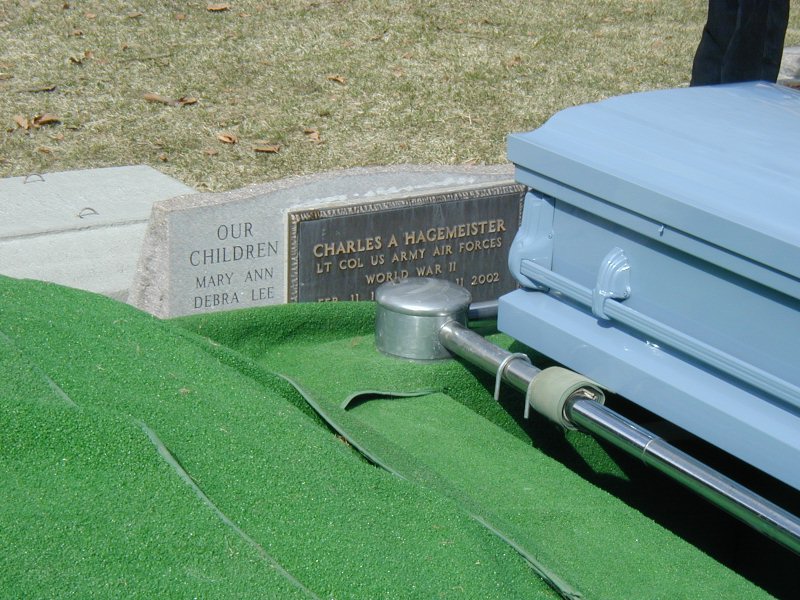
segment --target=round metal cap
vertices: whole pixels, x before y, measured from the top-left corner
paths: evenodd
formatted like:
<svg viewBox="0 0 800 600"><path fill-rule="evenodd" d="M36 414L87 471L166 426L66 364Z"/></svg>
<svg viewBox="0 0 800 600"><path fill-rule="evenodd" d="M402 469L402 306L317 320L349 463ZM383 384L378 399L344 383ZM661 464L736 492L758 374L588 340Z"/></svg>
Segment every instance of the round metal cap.
<svg viewBox="0 0 800 600"><path fill-rule="evenodd" d="M453 282L429 278L408 278L396 282L392 281L382 285L377 289L375 298L378 305L391 311L409 315L426 316L441 316L452 315L468 308L471 301L471 293Z"/></svg>
<svg viewBox="0 0 800 600"><path fill-rule="evenodd" d="M449 353L439 340L439 331L444 324L450 321L466 324L471 295L467 290L449 281L426 278L410 278L396 282L390 282L382 285L376 291L377 310L376 315L376 345L380 351L395 356L418 360L434 360L451 357Z"/></svg>

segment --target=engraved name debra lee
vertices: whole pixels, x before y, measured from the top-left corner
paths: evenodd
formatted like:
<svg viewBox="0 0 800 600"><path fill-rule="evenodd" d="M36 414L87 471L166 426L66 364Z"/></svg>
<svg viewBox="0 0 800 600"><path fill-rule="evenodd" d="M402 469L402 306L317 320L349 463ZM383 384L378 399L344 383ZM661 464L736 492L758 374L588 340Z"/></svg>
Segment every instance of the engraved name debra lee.
<svg viewBox="0 0 800 600"><path fill-rule="evenodd" d="M195 289L202 290L214 289L213 292L195 296L193 303L195 309L208 308L273 299L276 295L275 287L261 282L272 282L274 275L274 266L264 266L256 268L248 269L244 275L235 271L226 271L195 276ZM188 261L192 267L203 267L258 260L278 256L279 248L279 241L253 241L253 224L249 222L236 223L219 225L216 230L216 238L220 241L229 243L220 247L191 250L188 255ZM231 286L237 283L253 285L250 289L220 292L216 290L223 286Z"/></svg>

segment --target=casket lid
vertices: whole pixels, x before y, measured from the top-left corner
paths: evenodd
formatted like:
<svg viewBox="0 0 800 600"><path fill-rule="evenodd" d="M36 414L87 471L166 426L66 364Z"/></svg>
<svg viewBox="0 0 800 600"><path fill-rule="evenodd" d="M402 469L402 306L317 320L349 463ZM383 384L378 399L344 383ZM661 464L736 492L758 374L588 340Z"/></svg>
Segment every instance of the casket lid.
<svg viewBox="0 0 800 600"><path fill-rule="evenodd" d="M628 95L562 110L536 131L509 136L508 158L517 165L517 180L532 187L544 181L568 187L645 218L793 277L800 277L800 92L771 84L761 82L655 91Z"/></svg>

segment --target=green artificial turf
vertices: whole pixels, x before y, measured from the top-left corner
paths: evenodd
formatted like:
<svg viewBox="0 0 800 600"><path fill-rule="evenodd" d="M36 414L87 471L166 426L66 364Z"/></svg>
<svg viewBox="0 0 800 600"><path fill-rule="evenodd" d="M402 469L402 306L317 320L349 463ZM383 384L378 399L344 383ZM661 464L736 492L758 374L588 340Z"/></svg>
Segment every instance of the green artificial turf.
<svg viewBox="0 0 800 600"><path fill-rule="evenodd" d="M521 422L519 397L505 389L500 404L491 399L492 380L455 361L421 364L380 355L373 345L374 304L362 303L288 305L162 321L106 298L45 283L0 278L0 538L0 596L30 597L389 598L554 598L558 596L593 598L754 598L767 593L706 553L662 524L688 521L690 529L714 528L715 545L750 547L715 522L717 511L689 503L657 477L646 480L644 495L655 494L655 504L641 512L641 498L630 492L640 471L587 436ZM768 588L790 598L794 572L784 554L750 552L752 562L764 570ZM510 345L506 336L493 336L496 343Z"/></svg>
<svg viewBox="0 0 800 600"><path fill-rule="evenodd" d="M750 598L768 595L692 545L541 452L503 406L491 400L491 383L476 376L456 361L420 364L381 355L374 348L371 319L374 307L368 304L342 304L323 307L315 305L277 307L267 311L242 311L225 315L208 315L179 320L182 325L252 357L266 369L284 374L303 390L309 401L345 436L375 462L411 480L417 481L456 500L470 513L513 544L565 596L616 598ZM604 449L581 434L561 435L563 444L589 464L595 478L625 480L626 469L615 463ZM273 338L268 333L280 323L293 322L294 337ZM661 497L661 503L667 511L671 498Z"/></svg>
<svg viewBox="0 0 800 600"><path fill-rule="evenodd" d="M362 598L401 597L551 598L555 595L514 550L471 518L452 499L371 466L295 405L297 397L282 379L260 371L246 359L110 299L52 285L0 278L0 358L4 375L0 380L0 540L0 595L35 598L56 597ZM290 331L275 329L274 337L290 339Z"/></svg>

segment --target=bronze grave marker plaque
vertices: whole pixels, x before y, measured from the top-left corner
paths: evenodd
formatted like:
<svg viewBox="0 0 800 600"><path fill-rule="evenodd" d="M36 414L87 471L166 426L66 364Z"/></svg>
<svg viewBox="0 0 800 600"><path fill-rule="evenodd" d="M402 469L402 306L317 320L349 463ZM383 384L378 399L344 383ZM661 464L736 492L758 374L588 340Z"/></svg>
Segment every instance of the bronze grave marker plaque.
<svg viewBox="0 0 800 600"><path fill-rule="evenodd" d="M290 301L353 301L374 299L374 288L387 281L412 277L433 277L447 279L465 287L472 293L473 301L490 300L516 288L516 284L507 267L508 249L519 226L525 187L517 184L501 184L376 202L293 212L289 214L289 285L288 296Z"/></svg>

